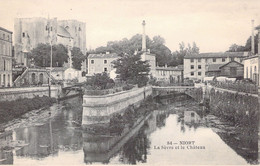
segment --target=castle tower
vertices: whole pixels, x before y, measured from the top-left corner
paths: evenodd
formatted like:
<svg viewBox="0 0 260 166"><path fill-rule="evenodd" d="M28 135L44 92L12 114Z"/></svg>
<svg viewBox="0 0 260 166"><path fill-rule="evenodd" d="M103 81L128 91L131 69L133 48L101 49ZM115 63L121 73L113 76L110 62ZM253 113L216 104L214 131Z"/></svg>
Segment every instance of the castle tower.
<svg viewBox="0 0 260 166"><path fill-rule="evenodd" d="M143 20L142 25L143 25L143 29L142 40L142 51L146 51L146 39L145 28L145 24L146 26L145 20Z"/></svg>

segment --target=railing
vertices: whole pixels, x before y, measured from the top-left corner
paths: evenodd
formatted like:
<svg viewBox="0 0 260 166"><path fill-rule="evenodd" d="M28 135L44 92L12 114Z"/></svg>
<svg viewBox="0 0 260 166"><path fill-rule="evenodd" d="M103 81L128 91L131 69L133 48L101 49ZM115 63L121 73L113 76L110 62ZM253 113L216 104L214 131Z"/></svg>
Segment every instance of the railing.
<svg viewBox="0 0 260 166"><path fill-rule="evenodd" d="M239 92L249 93L254 94L258 94L258 89L257 85L246 83L232 83L224 82L226 83L222 82L212 82L211 85L216 87L219 88L230 90L236 91Z"/></svg>
<svg viewBox="0 0 260 166"><path fill-rule="evenodd" d="M91 95L89 96L95 95L99 96L102 95L106 95L115 93L123 91L129 90L135 87L134 85L125 85L127 86L113 88L109 89L101 90L85 90L84 93L86 95Z"/></svg>

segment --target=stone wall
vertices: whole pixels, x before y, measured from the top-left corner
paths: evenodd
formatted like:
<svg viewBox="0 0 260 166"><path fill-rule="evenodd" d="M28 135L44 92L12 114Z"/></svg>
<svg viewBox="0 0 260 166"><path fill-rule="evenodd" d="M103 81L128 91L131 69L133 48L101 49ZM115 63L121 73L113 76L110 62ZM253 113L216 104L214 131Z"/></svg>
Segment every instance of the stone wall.
<svg viewBox="0 0 260 166"><path fill-rule="evenodd" d="M152 93L152 87L145 87L141 88L135 88L128 91L124 91L112 94L97 96L84 95L83 98L83 118L82 123L83 127L87 125L104 123L108 123L110 119L110 118L113 114L118 113L125 110L129 105L133 104L137 105L146 97L151 95Z"/></svg>
<svg viewBox="0 0 260 166"><path fill-rule="evenodd" d="M32 98L38 95L39 97L46 95L44 96L49 96L49 87L47 86L42 86L40 87L32 87L14 88L10 88L0 89L0 101L8 101L15 100L21 98ZM51 97L57 98L61 91L61 90L60 86L51 86Z"/></svg>

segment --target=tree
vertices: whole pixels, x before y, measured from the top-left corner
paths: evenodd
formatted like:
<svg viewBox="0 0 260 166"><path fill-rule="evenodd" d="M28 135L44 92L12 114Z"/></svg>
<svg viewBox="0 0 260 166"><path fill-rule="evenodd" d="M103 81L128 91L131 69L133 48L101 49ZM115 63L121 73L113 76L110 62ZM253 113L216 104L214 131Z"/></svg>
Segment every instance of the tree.
<svg viewBox="0 0 260 166"><path fill-rule="evenodd" d="M148 78L148 74L150 70L150 66L147 61L141 61L141 54L136 54L138 55L126 55L113 62L115 69L116 67L116 72L119 76L119 79L126 82L126 83L137 84L138 84L139 87L146 85L149 79Z"/></svg>
<svg viewBox="0 0 260 166"><path fill-rule="evenodd" d="M114 81L110 78L106 72L104 72L102 73L94 74L93 78L92 76L91 78L88 82L87 85L89 85L93 88L91 89L102 89L100 90L112 88L114 84Z"/></svg>
<svg viewBox="0 0 260 166"><path fill-rule="evenodd" d="M51 52L51 46L48 44L39 44L37 47L32 50L29 54L30 55L29 58L33 61L36 66L43 67L50 67L50 63L51 59L50 60ZM68 53L67 49L64 45L60 44L58 45L53 45L52 48L52 66L55 67L62 67L65 61L66 63L68 59Z"/></svg>
<svg viewBox="0 0 260 166"><path fill-rule="evenodd" d="M72 60L72 64L75 69L81 70L82 62L86 59L86 55L85 57L84 55L81 51L80 48L76 47L73 47L71 51Z"/></svg>
<svg viewBox="0 0 260 166"><path fill-rule="evenodd" d="M182 43L179 43L179 50L174 52L173 54L172 52L173 58L173 60L174 58L177 64L178 65L182 65L183 63L184 56L188 55L192 55L197 56L195 55L199 54L199 46L198 48L196 44L194 41L191 48L191 46L188 42L188 46L186 47L184 42L180 42Z"/></svg>
<svg viewBox="0 0 260 166"><path fill-rule="evenodd" d="M247 40L245 46L235 44L235 43L230 46L228 51L227 49L227 52L240 52L249 51L247 52L251 51L251 35ZM255 53L258 53L258 39L257 41L258 37L258 34L256 34L254 38L254 43Z"/></svg>
<svg viewBox="0 0 260 166"><path fill-rule="evenodd" d="M119 41L110 41L108 42L106 47L103 46L101 47L96 48L95 52L98 53L112 52L116 53L120 56L122 56L125 54L132 55L134 54L136 50L141 50L142 46L142 35L140 34L136 34L129 39L125 38ZM147 35L146 40L146 47L151 50L150 51L151 53L156 55L157 63L158 61L159 65L163 65L166 63L168 63L171 56L171 50L166 46L165 45L165 39L159 36L154 36L152 40Z"/></svg>

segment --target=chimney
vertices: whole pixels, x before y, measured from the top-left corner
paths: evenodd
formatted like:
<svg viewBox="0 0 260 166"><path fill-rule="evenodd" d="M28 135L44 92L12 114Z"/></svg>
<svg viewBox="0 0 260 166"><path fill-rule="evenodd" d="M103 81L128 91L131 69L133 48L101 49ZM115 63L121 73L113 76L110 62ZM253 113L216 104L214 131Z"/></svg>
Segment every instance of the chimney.
<svg viewBox="0 0 260 166"><path fill-rule="evenodd" d="M254 20L252 20L252 30L251 43L251 52L253 56L255 53L255 49L254 36Z"/></svg>
<svg viewBox="0 0 260 166"><path fill-rule="evenodd" d="M145 30L145 26L146 24L144 19L142 24L143 26L142 42L142 51L146 51L146 39Z"/></svg>
<svg viewBox="0 0 260 166"><path fill-rule="evenodd" d="M260 29L258 29L258 41L257 39L258 43L258 54L260 54Z"/></svg>

